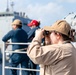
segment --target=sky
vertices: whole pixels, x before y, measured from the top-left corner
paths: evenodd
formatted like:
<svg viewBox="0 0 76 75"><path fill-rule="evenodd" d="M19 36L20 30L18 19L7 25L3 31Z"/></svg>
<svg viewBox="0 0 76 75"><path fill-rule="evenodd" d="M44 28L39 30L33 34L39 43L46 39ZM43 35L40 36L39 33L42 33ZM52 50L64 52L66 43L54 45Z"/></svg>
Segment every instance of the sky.
<svg viewBox="0 0 76 75"><path fill-rule="evenodd" d="M0 0L0 12L2 12L6 11L7 5L7 1L8 1L8 6L11 12L12 8L11 5L12 1L14 3L13 10L19 12L25 12L25 16L26 14L30 19L34 19L40 21L41 23L41 27L48 26L52 25L56 20L58 20L62 19L68 15L69 13L76 12L76 0L5 0Z"/></svg>

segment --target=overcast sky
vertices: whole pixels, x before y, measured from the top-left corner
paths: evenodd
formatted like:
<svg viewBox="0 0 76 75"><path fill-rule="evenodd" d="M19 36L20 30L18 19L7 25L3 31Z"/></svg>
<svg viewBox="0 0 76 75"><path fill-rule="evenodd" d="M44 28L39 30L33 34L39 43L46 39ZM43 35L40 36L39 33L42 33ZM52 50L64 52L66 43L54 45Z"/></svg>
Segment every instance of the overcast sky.
<svg viewBox="0 0 76 75"><path fill-rule="evenodd" d="M11 6L10 5L12 1L14 2L14 8L13 6L14 11L21 12L25 12L26 14L26 16L27 14L29 18L39 20L41 21L41 27L48 25L50 25L55 22L55 21L63 18L69 14L69 13L76 12L76 0L12 0L8 0L9 5L9 9L11 10ZM0 0L0 12L4 12L6 10L7 6L7 0Z"/></svg>

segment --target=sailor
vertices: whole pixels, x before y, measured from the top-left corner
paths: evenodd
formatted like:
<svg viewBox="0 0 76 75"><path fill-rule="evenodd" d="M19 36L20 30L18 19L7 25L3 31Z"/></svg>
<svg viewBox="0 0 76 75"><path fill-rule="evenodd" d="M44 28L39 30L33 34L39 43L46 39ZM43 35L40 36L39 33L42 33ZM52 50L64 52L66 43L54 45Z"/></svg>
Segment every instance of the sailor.
<svg viewBox="0 0 76 75"><path fill-rule="evenodd" d="M30 40L28 40L30 43L35 35L35 31L40 28L40 21L34 20L32 20L28 25L31 29L28 33L28 39Z"/></svg>
<svg viewBox="0 0 76 75"><path fill-rule="evenodd" d="M40 29L36 30L36 33L34 38L29 46L27 50L27 53L30 58L35 64L39 64L40 66L40 75L76 75L76 51L75 47L71 44L71 37L70 32L71 28L69 24L64 20L60 20L56 21L52 26L46 26L42 29ZM41 41L44 36L45 38L45 46L43 46L41 45Z"/></svg>
<svg viewBox="0 0 76 75"><path fill-rule="evenodd" d="M11 42L14 43L27 43L27 40L28 36L26 32L22 29L22 23L19 19L15 19L12 23L12 30L11 30L5 35L4 36L2 39L3 42L9 42L7 41L11 39ZM10 56L11 62L11 66L13 67L17 67L20 63L21 65L21 67L24 68L28 68L28 63L29 59L27 55L28 54L16 53L12 53L11 58ZM25 45L13 44L12 46L12 50L15 51L27 51L23 49L27 48L27 45ZM17 75L17 70L13 69L11 69L12 75ZM28 75L28 71L24 71L23 70L22 75Z"/></svg>
<svg viewBox="0 0 76 75"><path fill-rule="evenodd" d="M35 36L35 31L40 28L40 21L34 20L32 20L28 25L31 29L28 33L28 42L31 42L32 40ZM29 68L34 69L39 69L39 66L35 64L30 60L29 61ZM30 74L33 75L39 75L39 72L31 71L30 70Z"/></svg>

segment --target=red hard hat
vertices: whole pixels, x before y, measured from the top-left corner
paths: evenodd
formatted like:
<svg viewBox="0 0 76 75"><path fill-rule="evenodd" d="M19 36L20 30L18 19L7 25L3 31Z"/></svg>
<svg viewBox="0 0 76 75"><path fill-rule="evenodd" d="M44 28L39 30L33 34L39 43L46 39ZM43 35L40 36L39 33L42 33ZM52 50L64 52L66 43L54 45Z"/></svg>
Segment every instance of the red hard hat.
<svg viewBox="0 0 76 75"><path fill-rule="evenodd" d="M30 27L34 25L37 26L39 25L39 22L37 20L33 20L27 25Z"/></svg>

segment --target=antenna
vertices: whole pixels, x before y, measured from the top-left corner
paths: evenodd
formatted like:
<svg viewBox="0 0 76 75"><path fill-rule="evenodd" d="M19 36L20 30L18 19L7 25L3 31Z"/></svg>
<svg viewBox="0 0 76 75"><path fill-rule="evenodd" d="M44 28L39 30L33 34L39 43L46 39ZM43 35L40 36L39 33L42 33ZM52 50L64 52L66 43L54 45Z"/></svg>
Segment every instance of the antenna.
<svg viewBox="0 0 76 75"><path fill-rule="evenodd" d="M8 0L7 1L7 5L6 12L9 12L9 5Z"/></svg>
<svg viewBox="0 0 76 75"><path fill-rule="evenodd" d="M13 11L14 3L15 2L11 2L12 11Z"/></svg>

